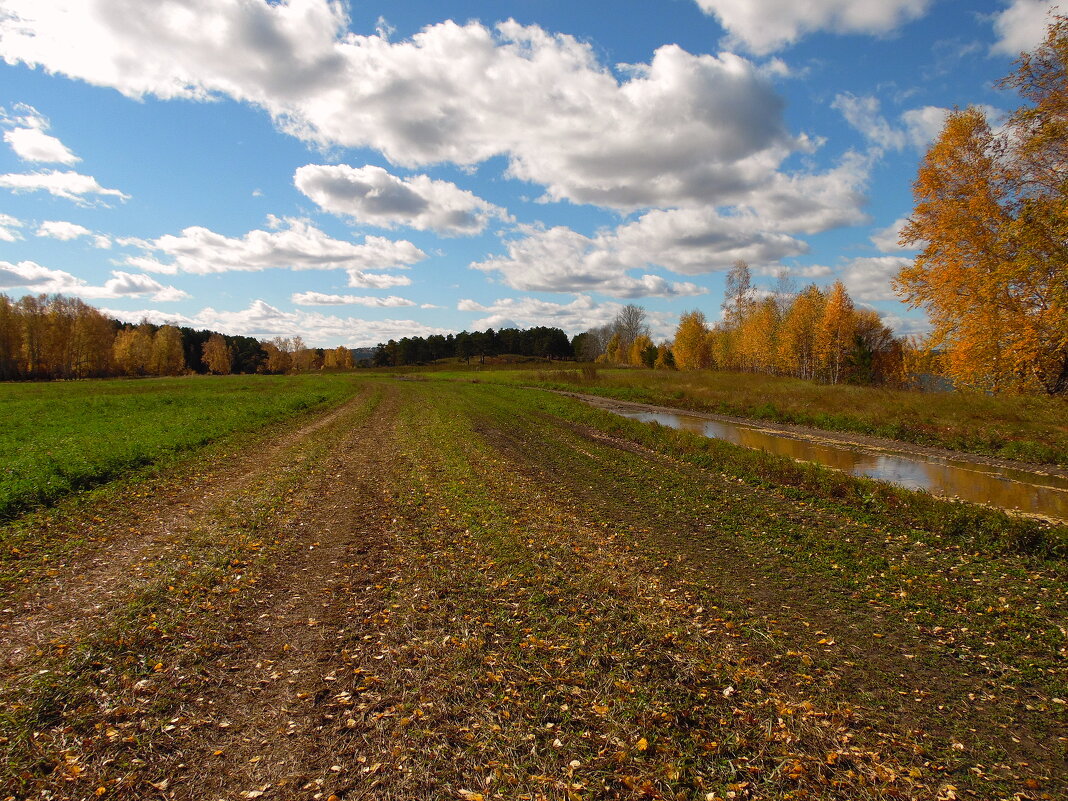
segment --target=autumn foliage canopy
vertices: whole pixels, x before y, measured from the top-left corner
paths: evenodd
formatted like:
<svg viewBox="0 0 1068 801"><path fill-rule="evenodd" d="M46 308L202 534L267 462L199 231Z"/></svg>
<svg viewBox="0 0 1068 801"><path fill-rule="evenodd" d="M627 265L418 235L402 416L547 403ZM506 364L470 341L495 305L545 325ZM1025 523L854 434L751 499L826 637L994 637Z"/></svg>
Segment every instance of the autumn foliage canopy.
<svg viewBox="0 0 1068 801"><path fill-rule="evenodd" d="M897 276L895 286L911 305L925 307L934 327L928 346L944 354L944 372L960 386L995 392L1008 390L1062 395L1068 392L1068 17L1056 16L1041 47L1017 60L1016 69L1001 85L1016 90L1028 103L1015 111L1002 128L994 130L982 110L973 107L953 112L923 161L914 188L916 207L902 234L902 244L922 246L922 253Z"/></svg>

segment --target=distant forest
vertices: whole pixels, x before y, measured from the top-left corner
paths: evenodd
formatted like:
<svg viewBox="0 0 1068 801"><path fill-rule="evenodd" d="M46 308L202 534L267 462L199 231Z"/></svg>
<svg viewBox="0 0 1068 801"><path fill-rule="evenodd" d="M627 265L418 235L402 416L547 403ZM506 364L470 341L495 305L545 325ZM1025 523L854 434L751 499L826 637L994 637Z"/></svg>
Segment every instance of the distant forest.
<svg viewBox="0 0 1068 801"><path fill-rule="evenodd" d="M360 367L417 364L444 358L480 359L501 353L556 359L572 357L571 340L558 328L509 329L390 341L373 349L352 349L342 346L330 349L308 347L300 337L277 337L267 340L170 325L124 323L106 315L83 301L58 295L28 295L16 300L0 293L0 380L36 380L198 374L262 373L277 374Z"/></svg>
<svg viewBox="0 0 1068 801"><path fill-rule="evenodd" d="M527 329L506 328L495 332L491 327L485 331L461 332L455 335L434 335L427 337L405 337L398 341L390 340L377 346L371 360L373 366L403 366L429 363L440 359L459 358L469 362L476 357L481 363L488 357L504 354L552 359L571 359L575 354L573 343L560 328L539 326Z"/></svg>

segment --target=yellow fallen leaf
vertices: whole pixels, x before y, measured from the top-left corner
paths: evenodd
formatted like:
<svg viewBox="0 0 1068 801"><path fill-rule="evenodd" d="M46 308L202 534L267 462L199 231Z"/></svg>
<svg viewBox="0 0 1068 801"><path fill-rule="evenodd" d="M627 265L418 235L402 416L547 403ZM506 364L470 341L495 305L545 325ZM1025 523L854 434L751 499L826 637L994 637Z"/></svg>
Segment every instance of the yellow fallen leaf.
<svg viewBox="0 0 1068 801"><path fill-rule="evenodd" d="M459 790L459 795L466 801L484 801L484 797L483 794L463 789Z"/></svg>
<svg viewBox="0 0 1068 801"><path fill-rule="evenodd" d="M635 748L639 751L643 751L647 750L648 746L648 742L646 738L642 737L636 744Z"/></svg>

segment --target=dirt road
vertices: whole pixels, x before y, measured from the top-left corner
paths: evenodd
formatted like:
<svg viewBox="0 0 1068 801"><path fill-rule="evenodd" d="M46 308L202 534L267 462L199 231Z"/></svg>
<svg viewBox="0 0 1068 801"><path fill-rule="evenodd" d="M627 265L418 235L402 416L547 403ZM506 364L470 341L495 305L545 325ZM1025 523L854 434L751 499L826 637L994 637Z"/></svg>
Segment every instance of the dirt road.
<svg viewBox="0 0 1068 801"><path fill-rule="evenodd" d="M95 533L53 561L33 556L4 593L0 799L702 798L1053 798L1066 790L1063 676L1064 571L1060 566L1013 557L985 557L822 503L746 483L599 427L600 417L570 400L506 388L381 379L321 419L238 452L219 452L174 477L112 491L61 516L41 515L44 549L61 540L59 530Z"/></svg>

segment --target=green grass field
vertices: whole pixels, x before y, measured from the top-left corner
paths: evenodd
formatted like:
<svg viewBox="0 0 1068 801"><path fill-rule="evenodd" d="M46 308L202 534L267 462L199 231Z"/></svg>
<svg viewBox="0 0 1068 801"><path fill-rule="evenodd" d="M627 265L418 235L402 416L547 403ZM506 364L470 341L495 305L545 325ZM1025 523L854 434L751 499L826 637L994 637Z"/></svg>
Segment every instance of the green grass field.
<svg viewBox="0 0 1068 801"><path fill-rule="evenodd" d="M270 423L343 400L356 390L352 377L344 375L308 376L243 376L0 384L0 483L0 520L37 504L50 503L66 494L106 481L129 471L236 433L254 430Z"/></svg>
<svg viewBox="0 0 1068 801"><path fill-rule="evenodd" d="M472 368L431 373L440 378L477 376L480 381L539 386L596 394L620 399L891 438L913 443L1039 463L1068 465L1068 400L1033 396L989 396L959 393L929 393L844 385L831 386L790 378L717 371L674 372L597 367L595 371L570 364L557 368L493 370Z"/></svg>

